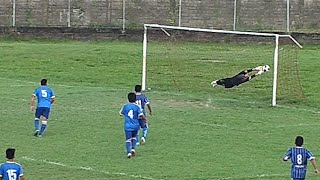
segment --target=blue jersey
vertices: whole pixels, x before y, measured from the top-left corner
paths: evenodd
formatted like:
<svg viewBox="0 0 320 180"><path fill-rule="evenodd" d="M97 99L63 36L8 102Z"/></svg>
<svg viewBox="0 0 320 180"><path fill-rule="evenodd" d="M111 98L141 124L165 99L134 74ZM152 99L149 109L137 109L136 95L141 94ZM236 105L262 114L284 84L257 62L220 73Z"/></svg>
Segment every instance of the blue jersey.
<svg viewBox="0 0 320 180"><path fill-rule="evenodd" d="M139 130L139 116L143 115L143 113L141 109L137 104L131 103L126 103L122 108L121 113L124 117L125 120L124 125L124 129L127 131L132 131Z"/></svg>
<svg viewBox="0 0 320 180"><path fill-rule="evenodd" d="M38 102L37 107L44 107L51 108L51 98L54 98L55 97L54 93L49 87L45 86L41 86L35 90L33 94L33 95L37 97Z"/></svg>
<svg viewBox="0 0 320 180"><path fill-rule="evenodd" d="M148 96L143 95L145 94L140 93L136 93L136 99L137 99L136 101L137 105L141 108L144 114L145 114L145 106L150 103L147 97Z"/></svg>
<svg viewBox="0 0 320 180"><path fill-rule="evenodd" d="M13 162L7 162L2 164L1 163L0 170L0 177L2 177L2 180L19 180L21 175L22 177L23 175L23 170L20 164Z"/></svg>
<svg viewBox="0 0 320 180"><path fill-rule="evenodd" d="M306 149L302 147L291 147L286 153L283 159L286 160L291 159L292 164L291 173L291 178L299 179L299 178L303 179L306 177L307 167L307 161L310 160L315 159L315 158L311 152Z"/></svg>

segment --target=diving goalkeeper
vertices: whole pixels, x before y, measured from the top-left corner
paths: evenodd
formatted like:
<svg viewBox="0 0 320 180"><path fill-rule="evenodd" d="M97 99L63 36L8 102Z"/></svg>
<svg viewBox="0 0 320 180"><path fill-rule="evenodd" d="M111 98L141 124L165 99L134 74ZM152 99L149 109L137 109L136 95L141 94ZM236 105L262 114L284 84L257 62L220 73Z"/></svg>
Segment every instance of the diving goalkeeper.
<svg viewBox="0 0 320 180"><path fill-rule="evenodd" d="M218 86L222 86L226 88L231 88L235 86L237 86L248 81L249 81L258 75L260 75L265 72L270 70L270 67L267 65L263 65L265 66L259 66L255 68L250 69L243 71L238 74L234 76L229 78L225 78L217 80L211 82L211 85L214 87L220 85Z"/></svg>

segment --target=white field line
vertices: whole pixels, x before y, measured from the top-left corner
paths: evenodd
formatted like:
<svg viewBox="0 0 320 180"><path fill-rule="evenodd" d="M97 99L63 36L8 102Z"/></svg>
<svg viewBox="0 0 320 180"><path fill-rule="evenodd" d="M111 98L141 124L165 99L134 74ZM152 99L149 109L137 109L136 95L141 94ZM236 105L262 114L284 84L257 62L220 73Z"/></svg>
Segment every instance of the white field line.
<svg viewBox="0 0 320 180"><path fill-rule="evenodd" d="M130 177L140 179L157 180L154 178L150 177L146 177L139 175L130 175L125 173L119 172L111 172L100 170L95 169L91 167L83 166L73 166L64 164L59 162L55 162L46 160L39 160L25 156L23 156L22 159L29 161L41 162L47 164L54 165L58 166L65 167L72 169L86 170L87 171L96 172L109 175L114 175ZM234 177L213 177L213 179L222 180L242 179L258 179L272 177L285 177L291 175L289 174L261 174L259 175L250 176L246 176L238 177L240 176Z"/></svg>
<svg viewBox="0 0 320 180"><path fill-rule="evenodd" d="M289 172L288 174L263 174L252 176L235 177L233 177L219 178L216 180L225 180L240 179L262 179L266 178L265 179L273 177L290 177L290 176Z"/></svg>
<svg viewBox="0 0 320 180"><path fill-rule="evenodd" d="M42 163L54 165L58 166L65 167L72 169L86 170L87 171L96 172L109 175L113 175L124 176L133 178L142 179L155 180L155 179L151 177L147 177L139 175L132 175L121 172L111 172L95 169L91 167L79 166L67 165L59 162L55 162L46 160L39 160L25 156L20 158L30 161L40 162Z"/></svg>
<svg viewBox="0 0 320 180"><path fill-rule="evenodd" d="M76 86L70 85L56 84L52 83L52 85L61 87L80 88L80 89L85 87L86 88L96 88L103 89L107 91L122 91L127 90L129 89L121 88L112 88L96 86ZM302 108L296 107L287 106L281 105L277 105L277 107L282 108L297 110L302 111L311 112L316 114L320 114L320 111L316 110ZM183 93L177 93L158 91L151 91L152 93L159 94L164 94L162 95L168 94L178 96L183 96L181 95L188 96L190 95ZM34 84L34 86L40 85L39 84L34 82L22 80L18 80L14 79L0 77L0 79L14 81L23 83ZM236 102L240 102L242 100L223 98L216 98L217 100L230 101ZM247 101L248 103L253 104L257 104L257 102L253 101ZM25 85L19 85L18 86L22 87ZM29 86L28 84L27 86Z"/></svg>

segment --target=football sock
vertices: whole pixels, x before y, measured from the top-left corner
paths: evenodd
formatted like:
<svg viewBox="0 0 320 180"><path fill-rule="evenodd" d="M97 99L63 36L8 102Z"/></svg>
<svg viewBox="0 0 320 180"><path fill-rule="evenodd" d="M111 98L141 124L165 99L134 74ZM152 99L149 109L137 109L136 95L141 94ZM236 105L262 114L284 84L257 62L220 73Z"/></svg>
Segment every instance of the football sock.
<svg viewBox="0 0 320 180"><path fill-rule="evenodd" d="M47 121L42 121L42 127L41 125L40 135L44 135L43 134L45 131L47 127Z"/></svg>
<svg viewBox="0 0 320 180"><path fill-rule="evenodd" d="M131 149L131 142L129 138L127 141L126 139L126 146L127 154L130 153Z"/></svg>
<svg viewBox="0 0 320 180"><path fill-rule="evenodd" d="M148 132L148 128L146 127L144 128L143 129L143 133L142 137L146 138Z"/></svg>
<svg viewBox="0 0 320 180"><path fill-rule="evenodd" d="M139 140L140 137L139 134L139 130L136 136L136 137L137 142L139 142L140 138Z"/></svg>
<svg viewBox="0 0 320 180"><path fill-rule="evenodd" d="M37 118L36 117L34 122L35 130L38 130L39 132L39 126L40 120Z"/></svg>
<svg viewBox="0 0 320 180"><path fill-rule="evenodd" d="M136 149L137 138L132 138L132 149Z"/></svg>

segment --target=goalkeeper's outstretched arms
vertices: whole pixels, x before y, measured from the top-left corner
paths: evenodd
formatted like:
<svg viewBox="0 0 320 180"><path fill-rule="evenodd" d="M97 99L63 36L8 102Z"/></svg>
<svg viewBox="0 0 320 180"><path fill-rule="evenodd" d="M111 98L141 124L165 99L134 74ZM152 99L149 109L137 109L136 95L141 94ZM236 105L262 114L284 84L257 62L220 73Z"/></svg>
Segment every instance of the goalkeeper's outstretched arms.
<svg viewBox="0 0 320 180"><path fill-rule="evenodd" d="M265 72L270 70L270 67L267 65L263 65L265 66L260 66L250 69L242 71L236 75L232 77L225 78L212 81L211 84L214 87L218 86L222 86L226 88L230 88L234 87L251 80L252 79L258 75L260 75Z"/></svg>

